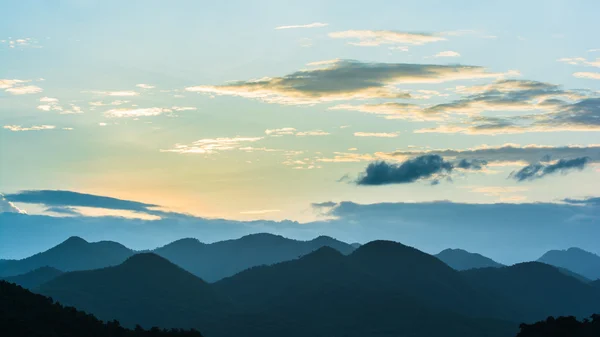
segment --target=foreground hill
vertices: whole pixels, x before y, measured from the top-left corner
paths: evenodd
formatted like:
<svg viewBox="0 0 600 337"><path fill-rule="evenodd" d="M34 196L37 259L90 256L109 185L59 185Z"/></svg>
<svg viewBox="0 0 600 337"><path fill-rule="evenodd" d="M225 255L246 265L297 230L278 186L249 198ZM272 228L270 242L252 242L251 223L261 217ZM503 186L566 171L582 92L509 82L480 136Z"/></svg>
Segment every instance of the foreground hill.
<svg viewBox="0 0 600 337"><path fill-rule="evenodd" d="M154 250L156 254L164 257L206 281L211 282L233 275L248 268L261 265L267 265L295 259L325 246L334 248L344 254L350 253L355 249L350 245L326 236L321 236L309 241L302 241L290 239L277 235L262 233L249 235L238 239L222 241L209 244L202 243L196 239L191 238L179 240Z"/></svg>
<svg viewBox="0 0 600 337"><path fill-rule="evenodd" d="M593 337L600 336L600 315L594 313L590 318L579 321L574 316L562 317L549 317L544 321L540 321L533 324L521 324L517 337Z"/></svg>
<svg viewBox="0 0 600 337"><path fill-rule="evenodd" d="M41 267L30 272L23 274L4 278L4 280L10 283L14 283L28 289L34 288L55 278L64 273L56 268L48 267Z"/></svg>
<svg viewBox="0 0 600 337"><path fill-rule="evenodd" d="M200 333L194 330L186 331L173 330L169 331L154 329L147 331L137 327L135 331L126 329L120 326L118 322L104 323L93 316L59 304L46 297L34 294L17 285L0 281L0 325L3 336L12 337L82 337L86 336L103 337L143 337L147 336L160 337L203 337Z"/></svg>
<svg viewBox="0 0 600 337"><path fill-rule="evenodd" d="M600 256L578 248L570 248L566 250L553 250L549 251L539 258L538 261L558 267L564 268L581 275L591 280L600 279Z"/></svg>
<svg viewBox="0 0 600 337"><path fill-rule="evenodd" d="M529 262L501 268L487 268L462 271L463 276L476 287L489 291L508 301L518 308L522 314L522 321L535 321L550 316L575 315L581 317L586 317L600 310L600 291L596 288L573 277L566 275L557 268L552 266L537 262Z"/></svg>
<svg viewBox="0 0 600 337"><path fill-rule="evenodd" d="M446 249L435 255L439 259L452 268L459 271L471 269L492 267L496 268L505 266L504 265L482 255L476 253L472 253L461 249Z"/></svg>
<svg viewBox="0 0 600 337"><path fill-rule="evenodd" d="M14 276L30 272L41 267L49 266L64 271L84 270L101 268L120 264L133 254L133 251L116 242L105 241L90 243L79 237L71 237L58 245L46 251L42 252L21 260L5 260L0 266L0 277Z"/></svg>
<svg viewBox="0 0 600 337"><path fill-rule="evenodd" d="M104 320L117 319L126 326L137 324L147 327L153 326L186 328L212 325L215 319L230 311L230 305L226 297L220 295L207 283L156 254L144 253L133 256L120 265L101 269L66 273L40 286L36 291L56 299L64 303L92 313Z"/></svg>

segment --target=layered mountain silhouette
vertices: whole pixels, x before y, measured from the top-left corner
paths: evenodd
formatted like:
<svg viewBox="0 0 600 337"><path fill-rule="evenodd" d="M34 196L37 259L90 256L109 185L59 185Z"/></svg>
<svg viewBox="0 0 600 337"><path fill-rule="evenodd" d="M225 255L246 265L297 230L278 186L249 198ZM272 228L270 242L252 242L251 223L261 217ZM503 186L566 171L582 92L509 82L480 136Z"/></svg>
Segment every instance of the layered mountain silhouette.
<svg viewBox="0 0 600 337"><path fill-rule="evenodd" d="M209 284L154 253L143 253L132 256L120 265L101 269L66 273L38 287L35 291L58 300L63 303L94 314L99 318L105 320L117 319L126 326L137 324L147 327L155 326L184 328L199 327L213 328L215 319L231 312L231 304L226 296L222 296Z"/></svg>
<svg viewBox="0 0 600 337"><path fill-rule="evenodd" d="M42 267L52 267L62 271L84 270L102 268L108 266L117 265L121 263L131 256L134 252L126 247L118 243L110 241L105 241L90 243L79 237L71 237L58 245L46 251L42 252L21 260L5 260L0 266L0 277L14 276L26 273Z"/></svg>
<svg viewBox="0 0 600 337"><path fill-rule="evenodd" d="M331 247L347 255L355 249L350 245L326 236L321 236L309 241L298 241L271 234L262 233L245 236L239 239L223 241L210 244L204 244L195 239L182 239L156 249L154 252L189 271L199 277L209 282L213 282L228 276L231 276L250 267L261 265L267 265L295 259L325 246Z"/></svg>
<svg viewBox="0 0 600 337"><path fill-rule="evenodd" d="M556 267L537 262L528 262L514 265L509 267L473 269L461 272L465 279L469 281L473 286L496 295L519 310L521 321L535 321L550 316L574 315L580 317L586 317L600 310L600 293L599 289L563 273Z"/></svg>
<svg viewBox="0 0 600 337"><path fill-rule="evenodd" d="M90 336L99 337L151 337L203 337L198 331L191 330L187 331L175 330L166 331L155 328L150 331L138 327L134 330L125 329L117 322L113 321L104 323L91 315L73 308L63 306L46 297L34 294L20 286L0 280L0 325L2 335L12 337L47 337L51 336L72 337Z"/></svg>
<svg viewBox="0 0 600 337"><path fill-rule="evenodd" d="M578 248L570 248L566 250L553 250L549 251L539 258L538 261L555 266L567 269L583 276L591 280L600 279L600 256Z"/></svg>
<svg viewBox="0 0 600 337"><path fill-rule="evenodd" d="M55 268L51 267L40 267L30 272L23 274L4 278L4 280L10 283L14 283L28 289L34 288L55 278L63 274L63 272Z"/></svg>
<svg viewBox="0 0 600 337"><path fill-rule="evenodd" d="M459 271L471 269L492 267L496 268L505 266L504 265L480 254L470 252L460 249L446 249L435 255L439 259L452 268Z"/></svg>

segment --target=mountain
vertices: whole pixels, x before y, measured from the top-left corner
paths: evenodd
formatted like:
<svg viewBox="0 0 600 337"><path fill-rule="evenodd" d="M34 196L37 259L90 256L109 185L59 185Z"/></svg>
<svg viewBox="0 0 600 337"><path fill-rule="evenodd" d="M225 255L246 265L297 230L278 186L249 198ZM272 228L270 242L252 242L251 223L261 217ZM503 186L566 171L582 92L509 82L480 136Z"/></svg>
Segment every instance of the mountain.
<svg viewBox="0 0 600 337"><path fill-rule="evenodd" d="M590 285L599 289L600 289L600 279L597 280L592 282L591 281Z"/></svg>
<svg viewBox="0 0 600 337"><path fill-rule="evenodd" d="M380 270L365 268L363 258L372 252L360 252L380 244L364 245L348 257L333 249L324 247L299 259L268 266L255 267L213 284L222 292L226 293L247 312L265 314L274 319L268 330L258 326L249 326L248 335L285 336L330 336L334 335L351 336L399 336L403 335L420 336L508 336L515 333L517 324L491 319L479 319L428 306L419 299L412 296L412 289L401 289ZM405 277L411 278L411 270L406 270ZM398 261L401 265L413 257L407 256L406 261ZM380 251L385 254L390 252Z"/></svg>
<svg viewBox="0 0 600 337"><path fill-rule="evenodd" d="M550 316L573 315L580 317L586 317L600 310L600 290L565 274L555 267L540 262L528 262L514 265L509 267L473 269L460 272L473 286L496 295L505 300L520 311L522 317L521 321L535 321Z"/></svg>
<svg viewBox="0 0 600 337"><path fill-rule="evenodd" d="M230 304L227 298L218 294L209 284L154 253L143 253L132 256L120 265L101 269L66 273L38 287L35 291L58 300L62 303L90 312L104 320L117 319L126 326L130 327L139 324L145 327L155 326L173 328L205 327L207 332L215 328L215 319L226 315L230 310Z"/></svg>
<svg viewBox="0 0 600 337"><path fill-rule="evenodd" d="M348 254L355 250L352 246L329 237L321 236L309 241L298 241L271 234L263 233L250 235L237 239L217 242L210 244L202 243L196 239L187 238L176 241L152 251L187 270L206 281L211 282L233 275L248 268L260 265L268 265L294 259L326 246L334 248L344 254Z"/></svg>
<svg viewBox="0 0 600 337"><path fill-rule="evenodd" d="M479 254L470 252L460 249L446 249L435 255L439 259L452 268L459 271L478 268L494 267L496 268L505 266L491 259Z"/></svg>
<svg viewBox="0 0 600 337"><path fill-rule="evenodd" d="M600 336L600 315L596 314L579 322L576 317L570 316L565 317L561 316L556 318L552 317L548 317L546 320L537 322L533 324L521 324L520 331L516 337L589 337Z"/></svg>
<svg viewBox="0 0 600 337"><path fill-rule="evenodd" d="M155 329L149 331L138 328L134 330L125 329L117 322L104 323L93 316L59 304L46 297L34 294L18 285L0 281L0 324L3 336L18 337L50 337L54 336L71 337L91 336L98 337L172 337L203 337L200 333L194 330L184 331L166 331Z"/></svg>
<svg viewBox="0 0 600 337"><path fill-rule="evenodd" d="M26 273L41 267L49 266L64 271L84 270L101 268L120 264L133 254L133 251L116 242L105 241L90 243L79 237L71 237L58 245L46 251L42 252L21 260L7 260L0 265L0 277L14 276Z"/></svg>
<svg viewBox="0 0 600 337"><path fill-rule="evenodd" d="M553 250L549 251L542 256L537 261L555 266L564 268L574 272L592 280L600 279L600 256L597 255L578 248L570 248L566 250Z"/></svg>
<svg viewBox="0 0 600 337"><path fill-rule="evenodd" d="M4 280L10 283L14 283L28 289L34 288L55 278L64 273L56 268L48 267L41 267L30 272L23 274L4 278Z"/></svg>

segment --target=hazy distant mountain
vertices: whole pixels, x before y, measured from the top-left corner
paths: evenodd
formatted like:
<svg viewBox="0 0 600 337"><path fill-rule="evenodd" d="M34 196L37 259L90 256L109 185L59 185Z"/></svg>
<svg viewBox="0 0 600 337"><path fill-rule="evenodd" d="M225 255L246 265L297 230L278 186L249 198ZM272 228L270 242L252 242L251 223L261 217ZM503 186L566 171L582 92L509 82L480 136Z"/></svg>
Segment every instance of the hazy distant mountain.
<svg viewBox="0 0 600 337"><path fill-rule="evenodd" d="M349 245L351 246L355 249L359 248L361 245L360 243L353 243Z"/></svg>
<svg viewBox="0 0 600 337"><path fill-rule="evenodd" d="M40 293L53 298L67 305L71 305L94 314L99 318L105 320L117 319L126 326L137 324L147 327L155 326L184 328L195 327L205 327L208 332L215 327L215 319L229 313L231 304L225 296L220 296L209 284L154 253L144 253L132 256L120 265L96 270L70 272L62 275L36 289Z"/></svg>
<svg viewBox="0 0 600 337"><path fill-rule="evenodd" d="M348 244L325 236L321 236L309 241L301 241L290 239L277 235L263 233L250 235L237 239L217 242L210 244L205 244L195 239L188 238L179 240L154 250L156 254L164 257L206 281L212 282L237 273L251 267L261 265L268 265L297 258L325 246L329 246L345 254L351 253L355 249Z"/></svg>
<svg viewBox="0 0 600 337"><path fill-rule="evenodd" d="M26 273L41 267L49 266L64 271L68 271L94 269L120 264L133 254L133 251L116 242L105 241L90 243L79 237L71 237L58 245L46 251L21 260L8 260L0 265L0 277L13 276Z"/></svg>
<svg viewBox="0 0 600 337"><path fill-rule="evenodd" d="M523 321L533 321L543 319L549 316L574 315L581 317L586 317L600 310L600 291L590 285L565 274L555 267L540 262L528 262L501 268L493 268L473 269L461 272L464 277L474 286L480 289L487 290L508 301L523 314Z"/></svg>
<svg viewBox="0 0 600 337"><path fill-rule="evenodd" d="M24 274L4 278L5 281L16 284L29 289L34 288L55 278L64 273L56 268L50 267L41 267L39 268Z"/></svg>
<svg viewBox="0 0 600 337"><path fill-rule="evenodd" d="M435 255L439 259L454 269L459 271L478 268L495 267L493 268L503 267L504 265L480 254L470 252L460 249L446 249Z"/></svg>
<svg viewBox="0 0 600 337"><path fill-rule="evenodd" d="M32 337L43 336L66 336L76 337L83 336L106 337L144 337L148 336L157 337L203 337L198 331L164 331L153 329L152 332L138 329L134 331L125 329L115 322L104 323L89 314L62 306L43 296L34 294L27 290L11 283L0 281L0 327L2 327L2 335L15 337L22 336Z"/></svg>
<svg viewBox="0 0 600 337"><path fill-rule="evenodd" d="M570 248L566 250L550 250L537 260L537 261L567 269L592 280L600 279L600 256L578 248Z"/></svg>

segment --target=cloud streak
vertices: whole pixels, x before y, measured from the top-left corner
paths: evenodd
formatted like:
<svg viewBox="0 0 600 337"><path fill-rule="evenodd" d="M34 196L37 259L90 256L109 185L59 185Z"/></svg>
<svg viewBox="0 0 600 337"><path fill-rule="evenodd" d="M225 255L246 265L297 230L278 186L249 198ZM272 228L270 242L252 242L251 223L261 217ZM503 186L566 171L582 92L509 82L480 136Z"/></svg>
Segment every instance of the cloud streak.
<svg viewBox="0 0 600 337"><path fill-rule="evenodd" d="M292 29L305 28L319 28L328 26L328 23L314 22L314 23L299 25L291 25L279 26L274 29L276 30Z"/></svg>
<svg viewBox="0 0 600 337"><path fill-rule="evenodd" d="M235 137L233 138L211 138L198 140L188 145L182 144L176 144L173 149L159 150L162 152L170 152L182 154L214 154L223 151L228 151L238 149L243 150L241 149L247 150L244 146L249 143L254 143L264 138L262 137Z"/></svg>
<svg viewBox="0 0 600 337"><path fill-rule="evenodd" d="M216 95L235 96L259 100L269 103L296 105L301 104L313 104L344 100L379 98L394 99L411 97L408 93L400 91L394 85L410 83L441 83L451 81L473 79L498 78L515 74L514 72L504 73L495 73L486 71L483 67L464 65L442 65L391 63L368 63L351 60L341 60L337 59L308 64L314 69L301 70L281 77L272 77L246 81L238 81L218 86L206 85L187 87L185 91Z"/></svg>
<svg viewBox="0 0 600 337"><path fill-rule="evenodd" d="M51 130L56 128L56 126L52 125L36 125L28 127L23 127L19 125L6 125L2 128L15 132L26 131L34 131Z"/></svg>
<svg viewBox="0 0 600 337"><path fill-rule="evenodd" d="M541 162L529 165L515 172L511 173L511 177L519 182L535 180L540 179L548 175L559 173L563 174L563 175L575 170L582 171L591 160L587 157L580 157L582 158L568 159L570 160L561 159L553 163L545 163Z"/></svg>
<svg viewBox="0 0 600 337"><path fill-rule="evenodd" d="M329 37L336 39L344 39L357 40L352 42L348 42L349 45L368 47L367 46L394 45L398 44L417 45L421 45L434 42L444 41L446 39L442 37L424 33L416 33L392 31L380 30L376 31L372 30L349 30L345 31L335 32L329 33Z"/></svg>

